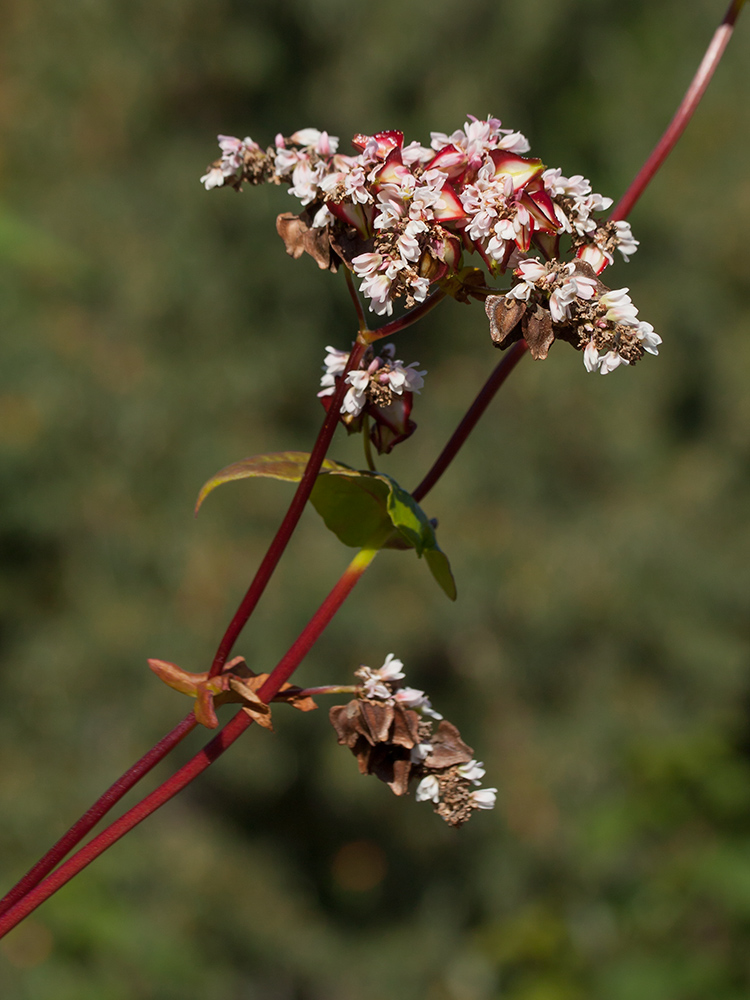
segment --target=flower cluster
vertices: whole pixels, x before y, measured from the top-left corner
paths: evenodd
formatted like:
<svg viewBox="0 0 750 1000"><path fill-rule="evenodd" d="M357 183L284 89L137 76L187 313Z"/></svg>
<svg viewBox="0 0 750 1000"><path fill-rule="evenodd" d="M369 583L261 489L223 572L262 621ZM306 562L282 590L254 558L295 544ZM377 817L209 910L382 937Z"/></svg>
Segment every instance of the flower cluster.
<svg viewBox="0 0 750 1000"><path fill-rule="evenodd" d="M357 758L361 773L375 775L387 784L397 796L406 794L411 781L417 780L416 800L433 802L436 813L452 826L458 826L467 821L475 810L494 808L497 789L478 787L485 773L483 764L474 759L472 749L462 740L458 729L433 709L430 701L423 691L402 685L405 675L402 661L389 654L379 670L362 665L355 673L362 682L355 698L345 705L330 709L330 719L341 745L346 745Z"/></svg>
<svg viewBox="0 0 750 1000"><path fill-rule="evenodd" d="M564 176L559 168L546 169L541 160L525 156L530 146L524 135L502 127L497 118L477 119L470 115L463 128L448 134L433 131L429 148L417 142L405 143L403 133L395 130L353 137L354 155L338 153L339 139L311 127L286 137L279 135L265 152L253 140L219 136L222 155L201 179L207 188L228 185L239 189L244 182L286 184L304 211L280 216L276 225L291 255L311 254L321 267L336 269L342 261L360 280L359 288L374 314L389 316L398 300L408 309L424 301L433 285L463 301L489 294L482 268L464 266L464 254L476 253L492 278L512 267L520 280L508 294L530 308L520 335L526 337L534 304L549 311L549 322L538 315L530 336L547 344L531 353L542 358L556 335L583 351L586 369L605 373L655 351L660 341L650 325L639 320L625 290L597 294L591 281L613 262L615 249L627 260L638 248L627 221L603 221L599 214L611 207L611 200L593 191L590 182L581 175ZM366 397L353 380L346 411L357 417ZM562 239L568 264L560 260ZM355 373L362 385L365 373ZM533 249L542 259L528 256Z"/></svg>
<svg viewBox="0 0 750 1000"><path fill-rule="evenodd" d="M635 363L646 352L657 355L661 339L649 323L638 319L638 311L630 299L627 288L611 290L598 279L592 267L581 259L565 264L555 261L544 263L534 259L525 259L515 270L518 281L505 296L488 296L485 305L490 320L493 339L501 348L523 335L535 357L545 357L554 339L564 339L583 352L584 365L589 372L598 370L604 375L623 364Z"/></svg>
<svg viewBox="0 0 750 1000"><path fill-rule="evenodd" d="M387 453L397 444L409 437L417 427L410 417L414 393L419 393L424 385L425 370L418 370L418 361L406 365L395 357L395 345L387 344L380 347L378 356L370 348L364 357L359 368L348 373L345 378L349 386L341 406L341 420L350 432L361 431L363 413L372 416L374 423L369 436L380 453ZM343 375L349 353L329 346L323 367L324 373L321 379L321 389L318 395L327 407L334 392L337 379Z"/></svg>

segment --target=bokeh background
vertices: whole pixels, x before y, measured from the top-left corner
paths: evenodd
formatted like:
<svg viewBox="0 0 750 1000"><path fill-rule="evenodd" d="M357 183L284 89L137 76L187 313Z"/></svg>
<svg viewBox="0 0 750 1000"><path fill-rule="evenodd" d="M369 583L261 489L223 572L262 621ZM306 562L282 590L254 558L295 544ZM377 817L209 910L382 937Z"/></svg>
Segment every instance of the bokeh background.
<svg viewBox="0 0 750 1000"><path fill-rule="evenodd" d="M392 651L473 746L499 791L498 808L454 832L414 799L397 800L336 744L326 716L277 711L275 735L252 730L209 773L80 876L0 944L0 986L4 1000L386 1000L744 1000L750 991L750 526L750 323L747 239L750 228L750 24L741 21L724 63L682 142L631 217L641 251L611 273L665 339L661 356L604 378L585 374L580 355L558 344L545 364L524 359L456 464L426 502L458 578L459 602L450 605L411 553L383 553L301 669L302 683L346 682L359 662L376 666ZM182 717L188 704L151 677L148 655L203 670L290 496L284 483L230 484L211 497L196 522L191 509L199 487L218 467L255 452L309 447L322 413L315 395L325 344L348 345L354 326L343 280L286 257L272 221L293 205L283 189L204 192L198 182L220 131L267 142L311 124L343 137L395 126L421 141L491 112L530 137L533 154L619 197L670 117L723 11L723 1L641 0L427 0L239 2L235 0L4 0L0 100L0 439L1 473L0 874L11 885L117 775ZM430 371L415 412L420 429L385 465L407 487L414 486L495 361L482 309L451 303L399 339L399 356ZM258 670L273 666L350 557L309 511L238 649ZM359 442L339 437L331 454L360 465ZM205 740L198 732L174 756L182 761Z"/></svg>

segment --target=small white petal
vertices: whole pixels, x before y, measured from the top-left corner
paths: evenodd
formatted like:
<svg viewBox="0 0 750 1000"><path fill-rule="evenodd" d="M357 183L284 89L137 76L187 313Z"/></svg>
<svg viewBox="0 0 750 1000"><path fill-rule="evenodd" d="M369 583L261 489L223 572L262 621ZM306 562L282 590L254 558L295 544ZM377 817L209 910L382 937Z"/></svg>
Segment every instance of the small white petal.
<svg viewBox="0 0 750 1000"><path fill-rule="evenodd" d="M422 779L416 789L415 796L417 801L432 801L436 803L439 801L439 784L437 778L433 775L429 775ZM487 808L489 807L479 806L481 808Z"/></svg>

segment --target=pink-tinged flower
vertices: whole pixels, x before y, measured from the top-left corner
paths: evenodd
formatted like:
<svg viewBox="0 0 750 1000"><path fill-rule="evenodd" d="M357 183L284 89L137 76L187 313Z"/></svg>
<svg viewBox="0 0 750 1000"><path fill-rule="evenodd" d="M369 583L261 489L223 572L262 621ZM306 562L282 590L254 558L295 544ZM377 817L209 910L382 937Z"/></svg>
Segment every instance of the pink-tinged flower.
<svg viewBox="0 0 750 1000"><path fill-rule="evenodd" d="M298 198L303 206L310 204L318 198L319 184L324 174L325 168L324 164L319 162L313 166L308 161L300 160L292 170L292 185L289 189L288 193Z"/></svg>
<svg viewBox="0 0 750 1000"><path fill-rule="evenodd" d="M498 788L479 788L470 793L469 799L475 807L479 809L486 810L492 809L495 807Z"/></svg>
<svg viewBox="0 0 750 1000"><path fill-rule="evenodd" d="M289 140L303 147L312 147L318 155L326 157L334 154L338 148L339 140L337 137L329 136L327 132L312 128L307 128L296 131Z"/></svg>
<svg viewBox="0 0 750 1000"><path fill-rule="evenodd" d="M346 380L351 387L344 396L341 407L341 413L355 417L359 416L363 409L366 403L366 390L369 383L369 373L361 371L352 371L346 376Z"/></svg>
<svg viewBox="0 0 750 1000"><path fill-rule="evenodd" d="M590 265L596 274L600 274L611 261L611 257L595 244L586 244L578 249L576 256L579 259Z"/></svg>
<svg viewBox="0 0 750 1000"><path fill-rule="evenodd" d="M391 186L398 190L404 183L412 183L414 178L408 166L404 165L400 147L394 147L388 154L382 165L372 170L368 178L374 192L377 193L382 187Z"/></svg>
<svg viewBox="0 0 750 1000"><path fill-rule="evenodd" d="M424 385L424 377L427 373L426 370L417 371L418 362L414 362L405 367L401 361L397 360L393 362L393 370L387 373L388 385L397 395L401 395L404 391L419 393Z"/></svg>
<svg viewBox="0 0 750 1000"><path fill-rule="evenodd" d="M428 775L421 780L416 788L415 795L416 801L431 801L435 803L439 803L439 797L440 789L438 779L433 775Z"/></svg>
<svg viewBox="0 0 750 1000"><path fill-rule="evenodd" d="M502 175L510 177L512 182L514 191L519 191L534 178L540 175L543 169L542 160L525 158L511 152L503 150L492 150L489 155L495 167L494 176L498 177Z"/></svg>
<svg viewBox="0 0 750 1000"><path fill-rule="evenodd" d="M446 222L462 220L466 217L466 213L460 200L453 187L449 182L445 182L442 186L438 197L433 204L433 218L442 222Z"/></svg>
<svg viewBox="0 0 750 1000"><path fill-rule="evenodd" d="M422 165L430 161L433 156L433 150L422 146L419 142L413 141L402 148L402 161L409 166L418 164Z"/></svg>
<svg viewBox="0 0 750 1000"><path fill-rule="evenodd" d="M258 152L261 148L251 138L247 137L243 140L230 136L220 134L217 138L222 154L220 163L210 167L207 173L199 178L207 190L223 185L226 179L236 179L241 177L244 167L246 152Z"/></svg>
<svg viewBox="0 0 750 1000"><path fill-rule="evenodd" d="M393 188L388 187L380 190L377 196L378 202L377 207L378 213L374 218L373 229L385 230L393 228L406 215L406 207Z"/></svg>
<svg viewBox="0 0 750 1000"><path fill-rule="evenodd" d="M399 395L395 395L390 403L370 406L367 411L373 419L373 425L370 432L370 437L379 454L389 454L396 445L409 438L415 432L417 425L410 418L413 402L413 394L407 391Z"/></svg>
<svg viewBox="0 0 750 1000"><path fill-rule="evenodd" d="M361 278L370 276L376 273L380 268L384 261L383 255L377 253L364 253L352 259L352 266L357 276Z"/></svg>
<svg viewBox="0 0 750 1000"><path fill-rule="evenodd" d="M401 704L405 707L413 709L431 717L437 720L442 720L443 716L432 708L432 703L422 690L407 687L397 690L394 697L397 703Z"/></svg>
<svg viewBox="0 0 750 1000"><path fill-rule="evenodd" d="M370 155L375 159L385 159L389 152L396 147L401 148L403 144L403 132L396 130L388 130L369 136L357 133L352 140L352 145Z"/></svg>
<svg viewBox="0 0 750 1000"><path fill-rule="evenodd" d="M362 240L366 240L371 234L371 229L373 213L371 206L349 202L338 203L327 200L326 205L331 214L348 226L353 226Z"/></svg>

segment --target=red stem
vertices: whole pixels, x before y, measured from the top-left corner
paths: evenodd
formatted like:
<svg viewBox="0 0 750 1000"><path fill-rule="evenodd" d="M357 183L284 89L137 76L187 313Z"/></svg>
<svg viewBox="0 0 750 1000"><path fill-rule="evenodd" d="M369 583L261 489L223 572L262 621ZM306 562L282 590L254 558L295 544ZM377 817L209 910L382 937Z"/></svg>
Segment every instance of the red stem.
<svg viewBox="0 0 750 1000"><path fill-rule="evenodd" d="M439 290L429 298L398 319L389 322L375 330L367 331L365 336L369 344L376 341L395 334L406 328L421 319L435 307L446 295L445 291Z"/></svg>
<svg viewBox="0 0 750 1000"><path fill-rule="evenodd" d="M50 875L23 895L22 899L0 916L0 939L43 902L131 830L182 790L226 751L253 722L250 716L241 709L230 721L203 749L166 781L98 835ZM270 701L278 691L325 628L365 570L371 559L362 559L357 566L358 555L339 580L291 648L278 664L258 693L266 701Z"/></svg>
<svg viewBox="0 0 750 1000"><path fill-rule="evenodd" d="M733 31L734 25L745 0L732 0L721 24L717 29L696 73L674 117L649 157L611 214L610 219L614 221L626 218L677 142L695 111L719 63Z"/></svg>
<svg viewBox="0 0 750 1000"><path fill-rule="evenodd" d="M67 832L24 876L0 901L0 915L9 909L43 879L93 828L99 821L139 780L153 769L197 724L192 710L179 724L117 780Z"/></svg>
<svg viewBox="0 0 750 1000"><path fill-rule="evenodd" d="M0 936L2 936L113 843L185 787L229 747L250 724L250 716L240 711L195 758L33 889L24 891L85 835L99 818L194 726L195 720L190 715L113 785L0 903ZM220 670L266 585L298 521L332 437L345 385L342 377L291 506L244 599L225 634L217 652L212 673ZM673 120L652 153L610 216L611 220L625 219L687 126L723 54L745 0L732 1ZM500 361L443 451L412 495L419 501L430 491L460 449L495 394L527 349L522 340ZM347 570L260 690L261 697L270 700L304 657L365 570L366 564L358 574ZM370 342L395 334L426 314L444 295L438 292L415 310L369 334ZM350 355L347 371L357 366L365 347L358 342ZM353 295L361 325L364 317L358 299ZM13 901L23 896L22 901L13 906Z"/></svg>
<svg viewBox="0 0 750 1000"><path fill-rule="evenodd" d="M357 368L367 346L357 340L351 351L345 371L338 381L329 407L304 472L285 516L260 565L245 595L221 640L209 672L212 677L221 671L236 641L263 593L287 545L307 502L337 426L341 404L344 396L349 387L343 376L349 371Z"/></svg>
<svg viewBox="0 0 750 1000"><path fill-rule="evenodd" d="M21 900L0 917L0 938L119 839L177 794L200 774L232 744L251 723L251 717L241 710L204 749L153 792L103 831L53 873L25 894ZM291 676L348 596L376 554L377 549L364 549L358 554L338 581L285 655L281 659L257 693L268 703ZM443 474L488 406L493 397L525 352L526 344L522 341L514 345L493 371L447 444L414 493L415 499L423 498Z"/></svg>
<svg viewBox="0 0 750 1000"><path fill-rule="evenodd" d="M526 341L522 340L515 344L499 362L482 388L457 428L431 468L411 495L419 502L431 490L450 464L485 411L494 396L527 349Z"/></svg>

